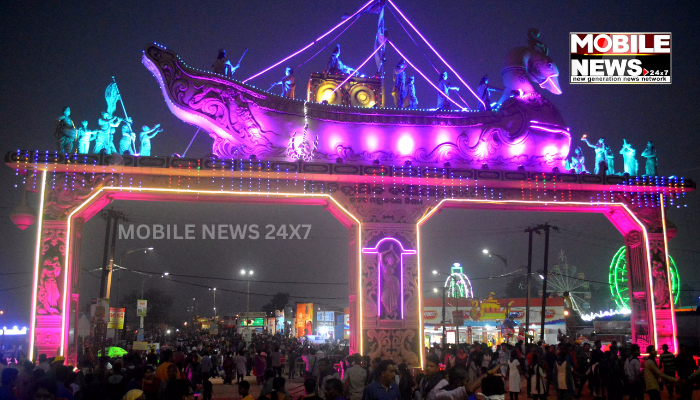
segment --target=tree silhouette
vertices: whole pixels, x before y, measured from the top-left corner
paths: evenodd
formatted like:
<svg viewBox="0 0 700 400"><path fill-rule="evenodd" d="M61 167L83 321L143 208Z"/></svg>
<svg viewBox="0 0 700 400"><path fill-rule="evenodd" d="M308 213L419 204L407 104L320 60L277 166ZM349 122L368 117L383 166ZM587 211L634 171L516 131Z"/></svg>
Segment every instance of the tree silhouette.
<svg viewBox="0 0 700 400"><path fill-rule="evenodd" d="M275 310L283 310L286 305L288 304L289 300L289 293L279 292L273 295L269 303L264 305L262 308L266 313L274 313Z"/></svg>

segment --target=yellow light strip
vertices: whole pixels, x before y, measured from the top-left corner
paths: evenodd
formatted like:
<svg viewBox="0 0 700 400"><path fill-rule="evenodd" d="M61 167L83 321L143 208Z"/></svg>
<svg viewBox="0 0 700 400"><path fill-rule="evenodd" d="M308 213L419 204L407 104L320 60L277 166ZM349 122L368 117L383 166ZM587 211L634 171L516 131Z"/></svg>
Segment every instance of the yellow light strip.
<svg viewBox="0 0 700 400"><path fill-rule="evenodd" d="M36 330L36 310L38 293L38 285L40 265L40 252L43 227L43 214L46 179L47 172L43 169L42 173L40 195L40 200L38 212L39 219L37 227L37 239L35 251L35 259L34 272L31 307L30 337L29 350L27 355L29 360L34 361L34 350Z"/></svg>
<svg viewBox="0 0 700 400"><path fill-rule="evenodd" d="M677 328L675 318L675 310L674 297L672 289L672 283L671 281L672 277L670 268L670 264L668 248L667 231L665 212L665 206L664 195L660 193L660 201L663 235L664 247L666 262L666 270L668 279L670 300L670 308L672 321L673 335L674 354L678 355Z"/></svg>

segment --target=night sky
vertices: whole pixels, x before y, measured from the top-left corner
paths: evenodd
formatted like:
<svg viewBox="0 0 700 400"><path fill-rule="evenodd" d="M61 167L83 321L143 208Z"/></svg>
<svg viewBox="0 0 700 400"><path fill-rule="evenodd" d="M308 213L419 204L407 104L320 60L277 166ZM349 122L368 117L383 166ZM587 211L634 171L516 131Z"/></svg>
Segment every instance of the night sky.
<svg viewBox="0 0 700 400"><path fill-rule="evenodd" d="M189 65L207 70L224 47L234 63L247 47L248 52L234 78L243 80L312 41L360 6L360 1L277 1L193 2L174 0L166 2L151 1L91 2L4 2L0 7L0 135L3 153L17 149L54 149L53 130L64 106L70 106L75 123L86 119L93 130L104 107L104 89L115 75L127 110L137 126L160 123L165 131L153 139L153 155L183 153L196 129L170 114L154 78L141 63L142 48L153 41L176 51ZM695 2L555 1L422 2L398 0L400 8L474 89L482 75L489 74L492 85L500 86L500 67L509 49L526 44L528 28L537 28L560 70L561 96L546 93L570 126L575 146L583 133L593 140L604 135L617 154L625 137L641 153L647 140L655 141L661 174L700 179L700 147L697 91L700 86L697 23L698 6ZM320 282L325 285L251 283L251 310L259 309L277 291L288 291L296 302L314 296L320 304L346 306L348 273L347 230L321 207L117 202L113 206L128 213L133 223L162 224L208 223L313 224L307 240L187 241L120 241L116 254L153 245L152 254L133 253L123 260L124 267L149 271L234 278L241 268L254 268L258 280ZM604 216L448 210L435 216L425 227L424 266L447 271L452 262L461 262L468 277L477 278L503 273L501 262L481 255L485 247L508 258L511 268L526 264L527 235L521 232L526 226L549 221L563 229L552 237L550 265L556 262L560 250L565 250L569 261L591 280L607 281L609 260L624 240ZM672 32L673 85L568 85L568 32L597 32ZM12 168L5 167L0 170L0 308L6 311L2 325L27 324L36 226L20 232L7 217L22 197ZM678 235L670 244L670 253L677 260L683 285L700 290L700 280L692 273L700 264L699 194L691 193L684 201L687 207L670 210L669 217L678 227ZM372 51L377 17L367 13L336 41L342 45L341 59L349 66L357 67ZM213 299L210 291L173 282L184 278L157 278L145 284L160 287L176 298L174 312L184 319L186 305L197 297L199 314L211 314ZM437 81L437 75L421 52L440 65L427 47L416 48L388 11L385 18L389 35L408 58ZM217 293L218 313L228 315L245 310L245 283L211 279L192 279L195 283L232 290ZM100 268L105 222L95 217L86 224L82 262L85 269ZM324 70L331 46L296 72L298 96L305 96L307 75ZM434 108L436 93L416 73L419 105ZM503 279L473 281L477 297L504 290ZM212 138L200 133L187 155L198 158L211 151ZM97 296L100 280L82 273L81 301ZM120 295L141 287L141 276L123 272L118 286ZM250 83L263 88L282 77L284 64ZM287 63L296 67L329 42L325 41ZM535 268L541 268L543 239L536 238ZM593 168L593 149L584 148L589 170ZM387 50L388 66L398 63L396 53ZM29 206L37 208L37 195L29 195ZM374 73L371 62L361 72ZM463 88L460 94L474 105ZM426 291L437 285L426 282Z"/></svg>

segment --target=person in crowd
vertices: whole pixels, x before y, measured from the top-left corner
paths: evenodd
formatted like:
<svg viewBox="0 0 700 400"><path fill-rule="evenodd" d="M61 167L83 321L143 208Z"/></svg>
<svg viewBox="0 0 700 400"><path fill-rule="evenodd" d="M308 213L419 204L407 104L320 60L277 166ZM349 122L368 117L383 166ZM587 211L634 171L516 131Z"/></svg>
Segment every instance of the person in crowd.
<svg viewBox="0 0 700 400"><path fill-rule="evenodd" d="M624 369L627 382L627 387L629 396L629 400L644 400L644 382L641 370L641 367L639 359L641 352L639 346L636 344L632 344L631 349L631 353L624 363Z"/></svg>
<svg viewBox="0 0 700 400"><path fill-rule="evenodd" d="M316 391L317 387L316 383L316 379L312 378L304 380L304 395L297 400L324 400L317 395Z"/></svg>
<svg viewBox="0 0 700 400"><path fill-rule="evenodd" d="M664 374L672 377L676 377L676 373L675 360L676 356L669 351L669 346L666 344L662 344L662 354L658 355L662 370ZM674 385L666 385L667 390L669 394L669 398L672 399L674 398Z"/></svg>
<svg viewBox="0 0 700 400"><path fill-rule="evenodd" d="M324 384L324 388L325 400L345 400L345 397L343 395L343 385L340 379L333 378L326 380Z"/></svg>
<svg viewBox="0 0 700 400"><path fill-rule="evenodd" d="M345 387L344 391L350 400L362 400L362 396L367 380L367 372L361 365L362 358L359 353L355 353L351 357L352 366L350 367L344 372L343 381Z"/></svg>
<svg viewBox="0 0 700 400"><path fill-rule="evenodd" d="M396 367L392 360L383 360L377 367L379 379L369 384L366 388L363 395L363 400L399 400L400 396L399 387L395 381ZM439 359L433 359L432 361L439 363Z"/></svg>
<svg viewBox="0 0 700 400"><path fill-rule="evenodd" d="M568 353L562 348L559 352L553 368L554 386L557 396L557 400L572 400L575 390L575 386L573 374L573 364L569 359Z"/></svg>
<svg viewBox="0 0 700 400"><path fill-rule="evenodd" d="M18 369L10 368L5 368L0 375L0 380L2 384L0 388L0 400L15 400L16 380L19 373Z"/></svg>
<svg viewBox="0 0 700 400"><path fill-rule="evenodd" d="M248 381L244 380L239 383L238 384L238 393L241 399L242 400L255 400L254 397L249 394L250 388L250 384Z"/></svg>
<svg viewBox="0 0 700 400"><path fill-rule="evenodd" d="M543 364L540 360L540 356L533 352L528 367L528 373L530 384L530 394L534 400L546 400L548 391L546 368L543 368Z"/></svg>
<svg viewBox="0 0 700 400"><path fill-rule="evenodd" d="M448 385L447 381L443 379L439 369L439 357L435 354L429 354L425 360L425 367L424 369L425 375L418 385L418 400L434 400L437 393L444 387Z"/></svg>
<svg viewBox="0 0 700 400"><path fill-rule="evenodd" d="M319 385L318 391L319 397L325 398L325 384L327 380L332 379L341 379L340 373L336 371L333 365L328 358L324 358L319 361L319 375L318 379Z"/></svg>
<svg viewBox="0 0 700 400"><path fill-rule="evenodd" d="M55 400L59 397L57 384L55 380L49 379L43 379L40 381L38 381L34 388L34 391L32 397L35 400Z"/></svg>
<svg viewBox="0 0 700 400"><path fill-rule="evenodd" d="M511 354L511 359L508 365L508 388L510 400L518 400L518 396L521 390L521 385L520 362L517 351L513 351Z"/></svg>
<svg viewBox="0 0 700 400"><path fill-rule="evenodd" d="M678 381L674 376L670 376L660 371L656 363L656 358L657 354L656 349L653 345L649 345L646 349L647 355L643 372L646 391L650 400L661 400L659 383L661 379L673 384Z"/></svg>
<svg viewBox="0 0 700 400"><path fill-rule="evenodd" d="M603 358L603 353L599 352L592 352L590 366L587 372L588 381L589 385L589 391L595 400L604 399L604 375L601 370L601 362Z"/></svg>
<svg viewBox="0 0 700 400"><path fill-rule="evenodd" d="M272 387L272 391L265 397L271 400L291 400L291 396L286 392L285 387L286 379L280 376L273 378Z"/></svg>
<svg viewBox="0 0 700 400"><path fill-rule="evenodd" d="M171 349L166 349L161 351L161 363L158 367L156 371L155 377L159 379L162 383L169 379L169 374L168 370L171 365L175 366L174 371L175 371L176 379L180 379L180 372L177 367L172 361L173 353Z"/></svg>
<svg viewBox="0 0 700 400"><path fill-rule="evenodd" d="M401 363L398 368L399 378L399 389L401 396L401 400L411 400L413 393L413 389L415 385L415 381L411 372L408 367L406 363Z"/></svg>
<svg viewBox="0 0 700 400"><path fill-rule="evenodd" d="M282 373L283 365L282 361L283 355L280 349L280 345L275 345L275 346L271 354L271 360L272 368L275 373L277 377L282 377Z"/></svg>
<svg viewBox="0 0 700 400"><path fill-rule="evenodd" d="M235 363L231 351L229 351L224 358L222 366L224 373L224 377L223 384L232 384L234 373Z"/></svg>

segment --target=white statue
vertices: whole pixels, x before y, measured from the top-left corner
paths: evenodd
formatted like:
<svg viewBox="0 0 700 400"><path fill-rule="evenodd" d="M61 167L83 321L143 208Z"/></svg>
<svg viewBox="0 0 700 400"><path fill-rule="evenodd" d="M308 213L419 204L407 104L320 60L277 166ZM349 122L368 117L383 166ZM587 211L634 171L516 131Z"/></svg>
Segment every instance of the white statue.
<svg viewBox="0 0 700 400"><path fill-rule="evenodd" d="M147 126L142 126L142 131L139 135L140 139L140 156L151 156L151 144L150 140L158 133L164 130L160 128L160 124L156 124L152 129Z"/></svg>
<svg viewBox="0 0 700 400"><path fill-rule="evenodd" d="M119 143L120 144L119 151L120 154L133 153L133 144L135 141L135 134L132 130L129 124L124 124L122 127L122 137Z"/></svg>
<svg viewBox="0 0 700 400"><path fill-rule="evenodd" d="M78 135L77 133L78 141L78 152L81 154L89 154L90 141L94 140L95 138L96 131L92 131L88 130L87 125L88 127L88 121L82 121L82 127L78 129Z"/></svg>
<svg viewBox="0 0 700 400"><path fill-rule="evenodd" d="M624 166L624 172L632 176L636 176L638 172L638 163L635 157L636 150L632 148L630 143L623 139L623 146L619 153L623 156Z"/></svg>

